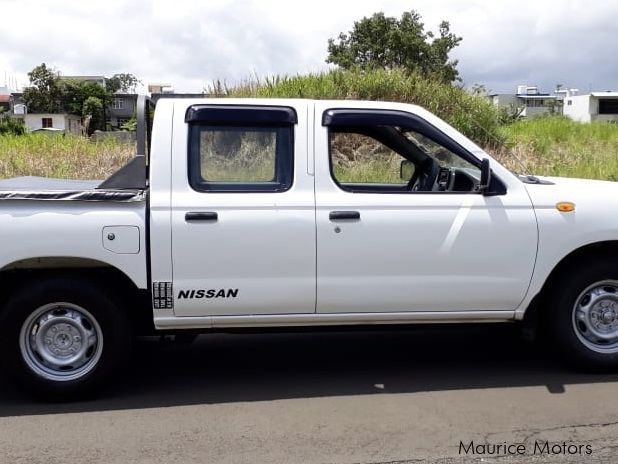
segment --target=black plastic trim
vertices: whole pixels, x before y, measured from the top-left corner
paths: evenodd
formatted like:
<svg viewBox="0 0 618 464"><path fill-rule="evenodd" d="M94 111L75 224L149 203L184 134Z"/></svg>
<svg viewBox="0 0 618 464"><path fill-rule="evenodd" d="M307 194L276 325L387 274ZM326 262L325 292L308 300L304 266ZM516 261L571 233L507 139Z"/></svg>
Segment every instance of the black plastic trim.
<svg viewBox="0 0 618 464"><path fill-rule="evenodd" d="M193 105L188 108L185 117L185 123L191 123L245 126L243 125L260 126L291 126L297 124L297 115L294 108L283 106L269 106L263 105L259 106L239 105Z"/></svg>
<svg viewBox="0 0 618 464"><path fill-rule="evenodd" d="M545 179L541 179L534 176L526 175L517 175L518 179L524 183L526 184L541 185L555 185L555 183Z"/></svg>
<svg viewBox="0 0 618 464"><path fill-rule="evenodd" d="M147 178L146 174L147 170L146 161L146 157L142 155L137 155L128 162L128 163L118 170L111 176L95 188L100 189L118 189L122 190L127 189L146 189L147 185Z"/></svg>
<svg viewBox="0 0 618 464"><path fill-rule="evenodd" d="M144 95L139 95L137 101L136 108L137 128L136 126L137 155L142 156L149 157L150 155L152 131L152 126L154 114L154 104L150 98Z"/></svg>
<svg viewBox="0 0 618 464"><path fill-rule="evenodd" d="M15 191L0 191L0 200L30 200L53 201L77 201L100 202L142 202L146 197L146 190L130 189L115 190L93 189L91 190L82 190L74 191L70 190L34 191L23 190Z"/></svg>
<svg viewBox="0 0 618 464"><path fill-rule="evenodd" d="M329 220L333 221L342 220L360 220L360 211L331 211L329 214Z"/></svg>
<svg viewBox="0 0 618 464"><path fill-rule="evenodd" d="M185 215L185 222L204 221L218 221L218 212L187 212Z"/></svg>

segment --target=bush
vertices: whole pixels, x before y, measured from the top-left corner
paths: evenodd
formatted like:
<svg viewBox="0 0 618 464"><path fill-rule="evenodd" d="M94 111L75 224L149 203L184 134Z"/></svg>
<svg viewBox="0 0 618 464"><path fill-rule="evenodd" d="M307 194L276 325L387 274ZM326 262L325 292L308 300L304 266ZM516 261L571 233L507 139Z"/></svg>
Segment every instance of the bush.
<svg viewBox="0 0 618 464"><path fill-rule="evenodd" d="M0 135L22 135L26 133L25 127L21 119L12 118L8 115L4 115L0 112Z"/></svg>

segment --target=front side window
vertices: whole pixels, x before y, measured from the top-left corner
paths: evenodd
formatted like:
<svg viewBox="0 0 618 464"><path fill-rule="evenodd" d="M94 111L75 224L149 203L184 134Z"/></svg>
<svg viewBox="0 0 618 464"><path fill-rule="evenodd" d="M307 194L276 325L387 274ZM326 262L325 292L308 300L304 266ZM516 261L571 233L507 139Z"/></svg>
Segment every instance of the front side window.
<svg viewBox="0 0 618 464"><path fill-rule="evenodd" d="M419 192L476 192L480 177L480 171L476 166L442 145L416 131L397 126L339 127L329 129L330 156L332 176L336 182L342 189L354 192L394 193Z"/></svg>
<svg viewBox="0 0 618 464"><path fill-rule="evenodd" d="M276 192L288 190L292 184L293 145L292 127L228 126L195 125L190 128L190 160L189 173L191 186L197 191L237 191Z"/></svg>
<svg viewBox="0 0 618 464"><path fill-rule="evenodd" d="M379 141L367 135L357 133L337 132L331 132L330 143L331 162L334 177L342 185L362 184L380 186L404 187L407 182L401 177L401 162L405 160L402 156Z"/></svg>
<svg viewBox="0 0 618 464"><path fill-rule="evenodd" d="M53 126L53 122L52 118L42 118L42 128L52 128Z"/></svg>

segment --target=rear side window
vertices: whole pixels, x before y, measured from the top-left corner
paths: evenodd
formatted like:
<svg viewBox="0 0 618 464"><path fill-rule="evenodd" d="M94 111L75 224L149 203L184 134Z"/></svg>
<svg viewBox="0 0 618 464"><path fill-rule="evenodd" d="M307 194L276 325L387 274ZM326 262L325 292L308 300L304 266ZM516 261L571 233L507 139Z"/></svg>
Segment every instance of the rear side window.
<svg viewBox="0 0 618 464"><path fill-rule="evenodd" d="M187 116L189 120L189 183L194 190L206 192L281 192L291 188L293 177L293 124L286 120L282 121L287 115L261 109L256 110L249 108L224 110L216 108L201 107ZM248 123L256 120L256 124Z"/></svg>

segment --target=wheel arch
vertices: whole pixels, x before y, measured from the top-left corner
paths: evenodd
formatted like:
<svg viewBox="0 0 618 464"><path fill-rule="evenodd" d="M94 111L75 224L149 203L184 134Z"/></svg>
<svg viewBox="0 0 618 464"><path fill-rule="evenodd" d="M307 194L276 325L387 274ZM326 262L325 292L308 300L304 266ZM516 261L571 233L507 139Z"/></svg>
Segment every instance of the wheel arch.
<svg viewBox="0 0 618 464"><path fill-rule="evenodd" d="M139 332L150 333L154 328L149 289L141 289L129 275L117 267L105 262L89 258L64 256L66 257L37 257L20 260L6 265L0 269L0 310L12 295L16 292L24 289L30 282L51 276L71 278L77 281L89 281L110 291L110 295L127 311L134 326Z"/></svg>
<svg viewBox="0 0 618 464"><path fill-rule="evenodd" d="M613 257L616 261L618 269L618 240L611 240L607 241L596 242L584 245L574 250L560 260L551 271L540 290L530 302L524 314L524 322L530 324L535 324L542 321L542 315L547 312L545 311L547 300L554 288L559 284L561 277L566 273L592 259Z"/></svg>

